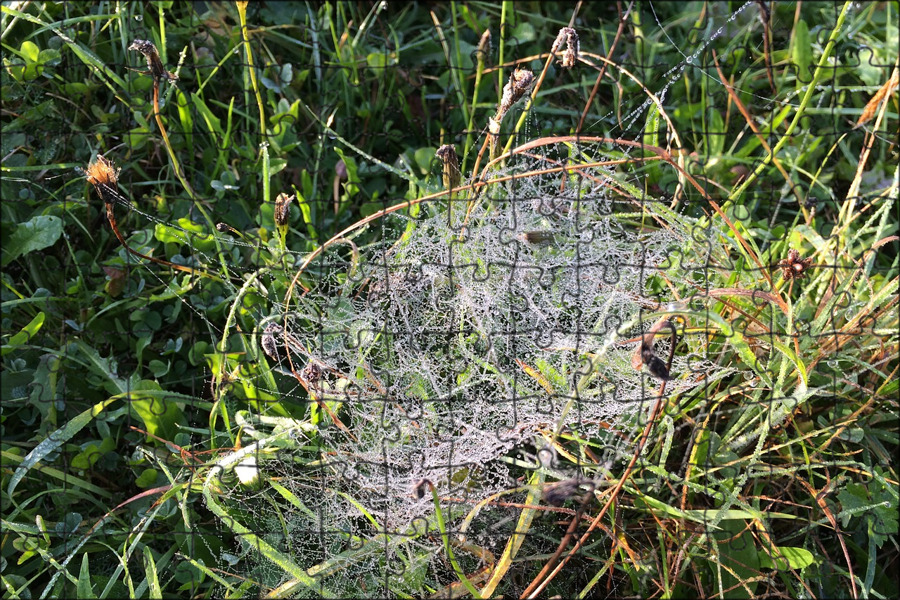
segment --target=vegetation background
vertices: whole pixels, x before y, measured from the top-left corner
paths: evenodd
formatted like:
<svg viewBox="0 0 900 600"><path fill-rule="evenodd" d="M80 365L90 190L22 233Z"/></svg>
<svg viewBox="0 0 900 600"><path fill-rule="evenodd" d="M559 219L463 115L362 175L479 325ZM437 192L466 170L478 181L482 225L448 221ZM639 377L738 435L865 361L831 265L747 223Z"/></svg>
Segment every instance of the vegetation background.
<svg viewBox="0 0 900 600"><path fill-rule="evenodd" d="M471 594L493 575L496 595L517 596L541 582L571 519L592 520L610 496L616 499L593 538L543 591L546 596L898 597L898 239L898 2L419 3L153 2L4 2L2 6L2 362L2 521L0 564L3 598L303 595L343 580L345 594L408 596ZM209 472L248 441L236 425L240 411L322 427L329 420L299 387L286 396L253 337L261 318L275 313L302 261L334 235L383 209L443 190L438 146L453 143L468 178L509 75L519 63L542 75L528 119L504 121L519 143L548 136L584 134L666 147L704 187L678 191L678 215L707 219L729 233L719 243L732 268L716 273L708 288L742 290L705 305L727 328L703 339L703 353L737 374L701 394L675 399L649 435L637 469L614 466L607 480L616 493L589 504L570 499L561 513L526 508L528 543L502 538L495 556L454 541L435 496L438 547L410 544L405 569L386 587L377 575L352 577L321 555L298 571L289 552L235 551L240 510L218 514L208 503L213 486L233 500L256 490L232 477L212 485ZM121 246L82 171L100 152L120 167L119 185L134 206L116 206L119 227L131 247L194 273L138 259ZM674 198L678 171L640 163L627 180L647 198ZM161 80L158 117L145 58L128 48L136 38L152 41L177 82ZM569 71L547 55L560 29L570 25L579 32L583 62ZM276 197L293 193L287 226L276 223ZM378 241L384 230L371 226L354 234L359 247ZM560 451L583 456L592 440L560 441ZM351 566L364 551L350 545L334 554ZM744 447L726 442L755 431L759 439ZM800 254L787 268L787 280L778 266L795 248ZM259 275L269 294L244 287ZM639 440L643 424L629 424L628 439ZM786 419L769 428L767 419L779 410ZM478 47L486 29L493 34L490 48ZM260 552L266 571L247 567ZM666 88L661 105L647 99Z"/></svg>

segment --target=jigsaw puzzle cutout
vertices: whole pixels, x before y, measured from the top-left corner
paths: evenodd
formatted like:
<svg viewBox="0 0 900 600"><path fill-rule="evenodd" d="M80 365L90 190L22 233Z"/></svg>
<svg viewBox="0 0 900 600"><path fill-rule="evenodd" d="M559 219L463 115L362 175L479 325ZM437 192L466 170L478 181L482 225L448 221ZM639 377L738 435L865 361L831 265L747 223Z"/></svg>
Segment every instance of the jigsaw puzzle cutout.
<svg viewBox="0 0 900 600"><path fill-rule="evenodd" d="M201 282L166 314L157 313L151 302L111 325L109 334L150 341L163 325L189 310L197 327L157 352L162 359L212 332L203 361L218 370L175 395L146 383L125 356L105 356L78 340L79 324L61 358L43 358L31 383L8 376L24 394L49 443L63 448L70 433L48 429L49 415L78 400L78 389L96 387L128 400L97 422L126 415L135 428L122 442L133 449L132 466L158 464L156 485L176 482L217 492L205 500L221 526L218 541L185 529L149 535L184 537L186 555L241 581L256 582L258 593L379 596L415 571L440 598L464 590L449 562L450 551L481 587L518 529L523 507L543 502L550 507L526 542L534 553L552 556L562 537L580 539L597 509L592 498L631 460L638 437L624 439L615 426L624 421L639 433L652 419L661 435L697 437L703 462L680 469L669 485L688 486L684 468L704 469L720 481L741 475L734 463L762 434L749 423L739 438L723 440L703 421L762 411L773 428L788 426L797 398L765 396L755 404L703 410L687 423L678 404L654 409L661 380L667 397L703 398L709 385L742 368L757 374L734 395L750 399L753 385L784 376L767 365L778 336L766 326L777 308L768 285L749 290L757 316L713 329L676 314L710 312L711 301L729 303L729 290L708 290L711 271L747 273L771 283L782 277L778 263L748 265L732 238L732 252L721 251L730 229L698 216L690 229L673 233L670 205L685 197L686 176L698 182L707 197L723 205L729 188L764 166L757 151L729 172L717 164L737 134L772 148L781 141L785 128L738 132L701 111L690 115L695 127L679 130L686 148L718 149L717 153L684 153L683 169L655 191L642 189L639 166L620 183L601 167L554 175L578 156L607 161L612 154L589 133L516 156L492 173L478 201L452 197L393 210L404 198L387 196L387 176L373 158L424 179L441 177L441 158L411 156L403 130L439 143L432 117L461 109L453 88L484 58L474 46L456 75L447 69L437 28L419 42L430 55L406 65L381 16L362 34L364 44L385 48L366 64L278 64L265 36L255 35L249 44L258 60L260 93L280 99L264 131L234 131L232 135L264 137L273 164L301 144L323 143L315 170L280 163L293 190L307 193L285 210L293 234L315 228L319 244L341 231L334 216L352 207L392 213L371 223L380 240L360 249L349 234L317 254L292 252L277 266L261 259L279 228L274 200L253 216L229 200L244 189L241 171L224 166L201 195L201 204L235 206L215 234L151 208L155 195L137 186L145 173L123 174L120 183L132 205L118 208L122 231L154 219L157 240L182 246L182 266L221 265L232 292L244 295L233 309ZM736 21L723 14L694 29L698 42L678 65L655 61L658 36L631 38L618 63L660 96L686 72L693 84L704 79L708 106L738 114L737 100L756 109L760 122L773 123L785 103L757 92L732 95L721 80L756 66L763 33L749 7ZM231 107L206 102L195 90L212 80L225 57L222 33L232 25L208 25L194 37L194 58L176 59L177 43L166 50L179 79L163 84L160 104L173 144L189 153L192 146L228 149L215 132L224 112L254 114L254 99L237 93ZM838 211L842 196L805 183L773 180L747 191L750 200L723 213L733 233L759 230L759 214L768 215L769 245L791 241L780 210ZM320 85L335 77L352 87L401 95L403 109L385 109L381 126L360 108L318 106L318 123L282 96L297 76ZM145 123L111 120L106 130L124 141L106 156L136 152L159 139L142 58L135 54L133 64L107 66L128 81L129 99ZM230 405L250 451L211 463L193 449L208 446L188 425L192 408L210 399ZM607 138L646 140L648 101L624 101L615 89L622 72L611 68L599 91L606 104L588 117ZM720 519L711 508L709 518L690 522L732 573L748 568L741 558L758 546L751 527ZM858 300L837 289L821 313L796 316L793 335L839 346L843 316ZM843 136L866 136L839 114L816 112L797 123L831 145ZM121 298L147 295L128 275L135 270L163 271L121 249L108 285L122 277ZM866 66L884 83L896 65L878 62L865 46L837 46L842 69ZM78 477L103 462L110 449L89 443L65 455L64 472ZM616 212L657 206L661 229L637 235L618 224ZM719 345L746 340L742 366L722 365L700 351L710 337ZM532 138L566 134L576 125L542 114L540 105L528 120ZM503 34L510 60L534 32L518 13ZM282 22L272 11L298 11L296 21L308 18L296 5L272 3L248 10L252 23ZM258 356L256 369L241 364L215 342L229 334ZM760 2L773 46L783 47L791 25ZM109 377L75 382L63 361L100 363ZM584 588L593 554L582 545L570 556L568 571ZM781 62L776 68L797 81L796 104L816 67ZM91 525L65 518L54 531L67 544L78 544ZM562 456L559 438L577 439L589 433L597 438L580 456ZM183 563L174 572L186 591L207 578L204 572ZM552 85L569 86L580 78L554 62L546 75ZM607 46L607 35L580 24L581 48ZM412 565L404 554L411 543L434 548L431 562ZM872 529L883 538L896 533L895 523L874 512ZM302 465L275 449L300 447L319 458ZM284 303L268 295L304 265ZM526 107L523 99L501 120L504 139ZM711 52L730 35L746 35L745 44L716 56ZM691 292L683 297L647 282L663 277ZM378 155L364 158L347 149L373 138ZM275 476L277 495L259 491L260 471ZM176 508L147 496L140 514ZM841 107L834 72L817 84L834 87L831 109ZM584 107L590 85L561 99ZM460 148L470 132L459 130L440 138ZM135 251L150 252L155 240L128 237ZM649 329L664 311L674 316L646 342ZM824 48L834 23L825 23L813 37ZM442 78L447 94L436 99L427 81ZM854 331L874 333L878 323L870 314ZM653 13L641 7L639 26L653 30ZM157 173L167 163L162 149L145 175ZM303 30L301 40L320 39L333 32ZM157 359L150 368L161 378L172 367ZM531 580L513 581L511 594L527 591ZM353 575L338 575L344 558L352 560ZM435 524L435 493L447 532ZM659 467L636 458L635 473ZM152 39L151 31L135 27L134 39ZM879 202L874 196L859 199L859 210ZM289 557L294 566L270 562L274 555ZM629 158L642 151L611 144ZM160 274L146 280L172 290ZM402 70L404 84L398 88L392 70ZM671 148L673 130L657 142ZM75 156L75 145L64 137L64 150ZM691 351L669 356L674 343ZM27 139L37 152L46 140ZM237 45L232 61L247 59ZM477 130L478 145L491 134ZM189 197L168 200L189 206Z"/></svg>

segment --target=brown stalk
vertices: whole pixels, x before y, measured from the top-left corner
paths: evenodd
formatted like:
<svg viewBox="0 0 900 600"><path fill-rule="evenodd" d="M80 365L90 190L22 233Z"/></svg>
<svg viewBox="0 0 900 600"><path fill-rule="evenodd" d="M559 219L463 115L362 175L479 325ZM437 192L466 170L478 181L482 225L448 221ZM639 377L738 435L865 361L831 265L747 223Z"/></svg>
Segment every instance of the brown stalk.
<svg viewBox="0 0 900 600"><path fill-rule="evenodd" d="M847 567L851 584L851 588L854 599L858 598L858 594L855 582L855 577L851 560L844 540L844 536L835 517L829 509L824 497L834 490L830 480L822 490L817 492L810 483L800 478L797 478L798 483L805 488L810 493L829 521L835 532L843 552ZM804 580L795 573L799 580ZM777 546L773 545L771 547L777 550Z"/></svg>
<svg viewBox="0 0 900 600"><path fill-rule="evenodd" d="M607 69L607 64L605 61L598 74L588 99L583 110L578 124L575 130L578 134L581 130L587 115L599 89L601 81ZM619 24L614 39L606 56L607 60L611 59L617 45L624 31L628 16L633 8L634 3L632 0L626 10L624 15L620 15Z"/></svg>
<svg viewBox="0 0 900 600"><path fill-rule="evenodd" d="M725 76L718 62L716 50L713 49L714 64L721 81L730 97L744 117L747 124L756 136L767 153L771 154L771 148L757 126L748 110L736 93L733 87ZM792 184L790 176L782 164L780 160L773 156L773 163L782 175L794 194L802 211L803 211L806 222L810 223L810 215L802 198L798 189Z"/></svg>

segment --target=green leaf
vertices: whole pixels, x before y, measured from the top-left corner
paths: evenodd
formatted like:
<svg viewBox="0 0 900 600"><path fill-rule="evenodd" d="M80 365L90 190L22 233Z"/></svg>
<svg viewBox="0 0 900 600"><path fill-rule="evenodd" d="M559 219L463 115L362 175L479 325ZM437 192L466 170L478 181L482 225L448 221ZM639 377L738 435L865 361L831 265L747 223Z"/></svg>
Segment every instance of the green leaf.
<svg viewBox="0 0 900 600"><path fill-rule="evenodd" d="M143 560L144 569L147 577L147 582L149 586L149 596L154 599L163 598L162 593L158 577L156 565L150 547L145 545L144 547Z"/></svg>
<svg viewBox="0 0 900 600"><path fill-rule="evenodd" d="M91 582L91 579L89 567L89 556L86 551L82 556L82 561L77 583L76 588L78 598L96 598Z"/></svg>
<svg viewBox="0 0 900 600"><path fill-rule="evenodd" d="M530 22L523 21L514 28L504 43L508 46L516 46L520 44L534 41L536 38L536 33L534 27Z"/></svg>
<svg viewBox="0 0 900 600"><path fill-rule="evenodd" d="M792 41L791 54L793 62L796 66L797 70L797 86L802 87L810 82L811 78L810 67L813 61L811 43L808 27L805 21L801 19L797 23L792 33Z"/></svg>
<svg viewBox="0 0 900 600"><path fill-rule="evenodd" d="M193 106L201 116L208 131L213 135L214 139L224 138L224 134L222 130L220 119L214 115L199 95L195 93L191 93L191 97Z"/></svg>
<svg viewBox="0 0 900 600"><path fill-rule="evenodd" d="M154 485L157 479L159 472L155 469L151 468L147 468L136 478L135 485L142 489L147 489Z"/></svg>
<svg viewBox="0 0 900 600"><path fill-rule="evenodd" d="M179 404L171 394L162 389L157 382L149 380L142 380L129 393L129 403L138 414L144 423L147 432L166 440L173 440L178 431L176 424L181 425L186 424L183 412Z"/></svg>
<svg viewBox="0 0 900 600"><path fill-rule="evenodd" d="M37 445L24 459L11 478L6 492L11 497L15 489L30 469L45 457L59 448L76 434L96 416L112 403L118 400L118 397L113 397L99 403L77 415L64 426L56 430Z"/></svg>
<svg viewBox="0 0 900 600"><path fill-rule="evenodd" d="M716 580L715 591L719 590L719 582L722 590L727 590L722 597L727 598L749 598L754 595L758 582L755 578L759 575L760 560L753 536L749 530L747 522L733 521L721 522L721 530L712 533L718 547L718 561L709 561L709 565Z"/></svg>
<svg viewBox="0 0 900 600"><path fill-rule="evenodd" d="M6 266L18 257L34 251L43 249L56 243L62 234L63 228L63 222L59 217L48 215L39 215L24 223L20 223L13 234L3 242L2 266Z"/></svg>
<svg viewBox="0 0 900 600"><path fill-rule="evenodd" d="M27 61L33 63L38 61L40 51L37 45L30 41L24 41L20 47L20 52Z"/></svg>
<svg viewBox="0 0 900 600"><path fill-rule="evenodd" d="M4 344L0 350L0 355L4 356L16 349L30 342L30 341L42 327L45 319L45 313L41 312L33 318L31 322L10 338L8 344Z"/></svg>
<svg viewBox="0 0 900 600"><path fill-rule="evenodd" d="M801 570L808 566L816 563L814 555L806 549L798 547L787 547L777 546L771 554L765 550L759 550L759 564L760 568L764 568L778 570L786 570L790 569Z"/></svg>

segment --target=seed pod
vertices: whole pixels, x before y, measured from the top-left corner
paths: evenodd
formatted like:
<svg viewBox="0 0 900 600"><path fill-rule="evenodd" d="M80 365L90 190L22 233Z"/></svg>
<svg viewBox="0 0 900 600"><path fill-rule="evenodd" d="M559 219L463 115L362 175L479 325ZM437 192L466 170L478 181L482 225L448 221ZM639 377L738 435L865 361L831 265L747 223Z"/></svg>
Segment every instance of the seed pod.
<svg viewBox="0 0 900 600"><path fill-rule="evenodd" d="M460 182L460 173L458 156L453 145L445 144L438 148L435 155L442 161L443 169L443 183L445 188L449 190L458 187Z"/></svg>
<svg viewBox="0 0 900 600"><path fill-rule="evenodd" d="M287 227L289 220L289 211L290 203L295 199L295 195L289 195L282 193L277 196L275 203L274 217L276 225L279 227Z"/></svg>

